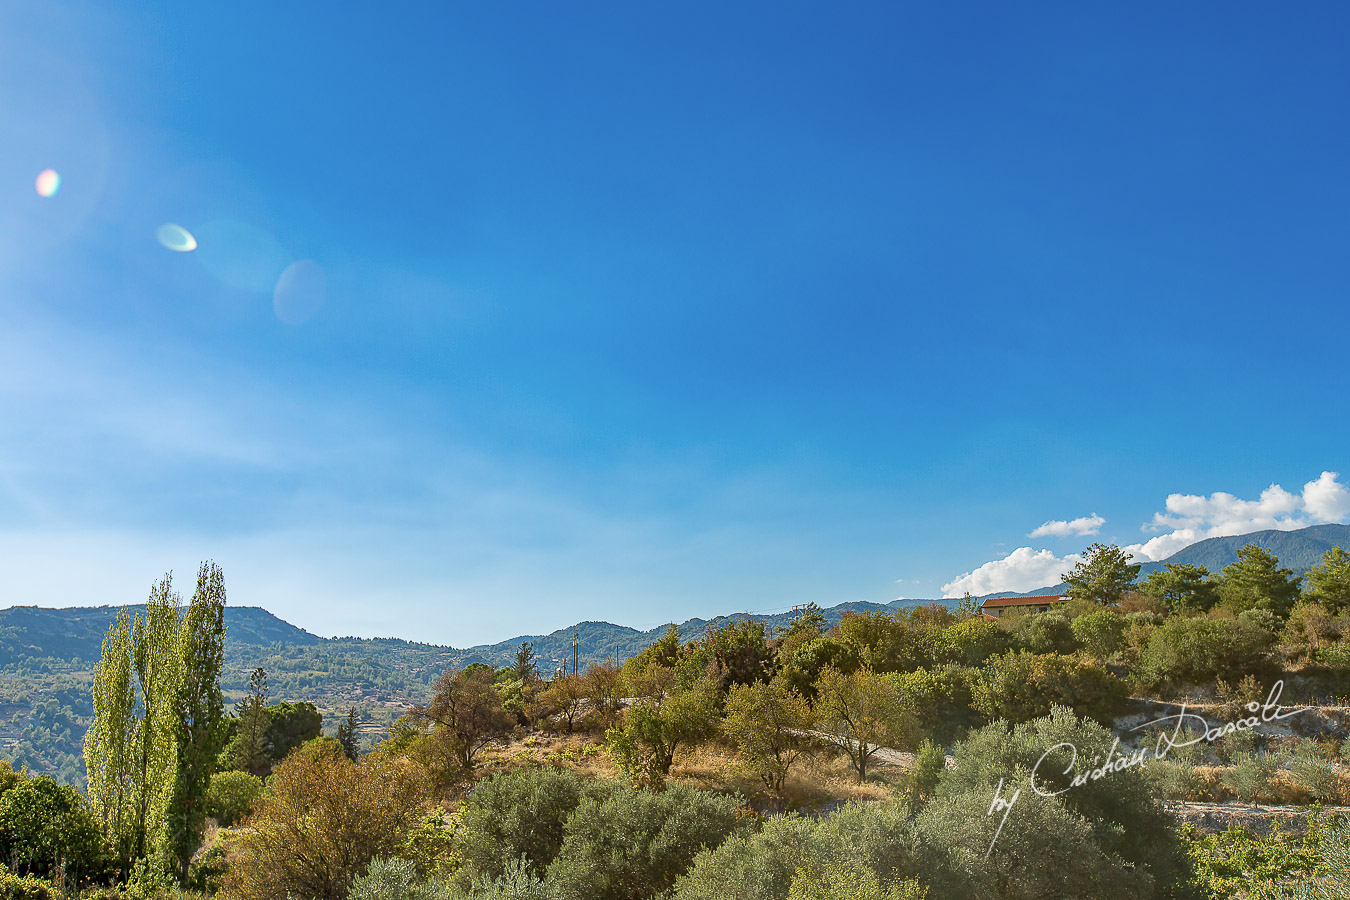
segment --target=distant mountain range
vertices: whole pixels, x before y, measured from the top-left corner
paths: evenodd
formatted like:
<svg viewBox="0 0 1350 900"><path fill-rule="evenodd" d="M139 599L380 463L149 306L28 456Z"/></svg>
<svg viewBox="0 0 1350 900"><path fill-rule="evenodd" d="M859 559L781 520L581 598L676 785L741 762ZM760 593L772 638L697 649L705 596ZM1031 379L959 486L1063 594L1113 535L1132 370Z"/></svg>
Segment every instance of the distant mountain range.
<svg viewBox="0 0 1350 900"><path fill-rule="evenodd" d="M288 623L258 607L235 607L225 608L227 634L222 685L231 704L243 695L251 672L259 666L267 671L271 701L308 701L318 706L330 731L349 709L356 708L367 735L376 736L411 705L427 700L440 674L476 661L498 667L512 663L522 642L530 642L546 678L571 661L575 636L580 666L611 660L621 661L643 649L665 633L666 626L644 631L606 622L587 621L546 634L524 635L500 642L461 649L389 638L320 637ZM91 689L93 668L100 656L103 638L122 607L50 609L18 606L0 610L0 757L71 782L81 782L84 774L80 746L92 715ZM1270 550L1298 574L1307 571L1333 544L1350 548L1350 525L1324 525L1293 531L1270 531L1201 541L1158 563L1145 564L1144 575L1169 563L1194 563L1216 571L1236 560L1236 549L1253 542ZM693 640L734 620L750 618L776 631L790 624L794 610L768 614L740 613L709 619L692 618L677 625L682 639ZM836 622L847 613L915 607L936 601L952 607L957 601L907 600L888 603L848 602L822 610L828 622ZM1064 587L1056 584L1026 594L1059 593ZM144 606L128 606L128 612L142 611Z"/></svg>
<svg viewBox="0 0 1350 900"><path fill-rule="evenodd" d="M1335 546L1350 549L1350 525L1324 524L1289 531L1269 530L1234 536L1209 538L1188 546L1162 561L1142 563L1140 573L1141 579L1169 564L1201 565L1214 573L1237 561L1237 550L1250 544L1256 544L1277 556L1282 565L1300 576L1320 563L1324 554ZM1068 585L1061 583L1025 592L1008 592L986 595L981 599L1063 593Z"/></svg>

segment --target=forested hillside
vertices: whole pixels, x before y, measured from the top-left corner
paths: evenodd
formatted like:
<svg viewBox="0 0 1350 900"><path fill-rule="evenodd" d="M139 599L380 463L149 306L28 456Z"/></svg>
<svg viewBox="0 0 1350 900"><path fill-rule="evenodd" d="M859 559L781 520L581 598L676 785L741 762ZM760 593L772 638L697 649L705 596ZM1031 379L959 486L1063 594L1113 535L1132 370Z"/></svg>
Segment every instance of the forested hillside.
<svg viewBox="0 0 1350 900"><path fill-rule="evenodd" d="M522 643L530 642L541 669L547 673L572 664L575 634L580 667L629 658L665 634L666 625L646 632L605 622L585 622L544 635L524 635L494 644L461 649L389 638L320 637L284 621L261 608L239 606L224 610L227 632L222 687L231 702L243 696L251 671L265 668L275 700L312 703L323 712L330 732L341 715L356 707L368 740L382 734L403 709L428 697L431 685L445 670L476 663L499 667L511 663ZM0 611L0 757L71 783L82 783L81 742L91 716L92 665L99 657L104 636L121 608L132 614L144 612L143 603L124 607L66 608L11 607ZM794 614L789 611L770 615L747 614L688 620L677 625L684 640L693 640L732 621L750 618L773 630L785 628ZM918 605L927 601L898 601L892 604L844 603L823 612L831 624L850 613Z"/></svg>

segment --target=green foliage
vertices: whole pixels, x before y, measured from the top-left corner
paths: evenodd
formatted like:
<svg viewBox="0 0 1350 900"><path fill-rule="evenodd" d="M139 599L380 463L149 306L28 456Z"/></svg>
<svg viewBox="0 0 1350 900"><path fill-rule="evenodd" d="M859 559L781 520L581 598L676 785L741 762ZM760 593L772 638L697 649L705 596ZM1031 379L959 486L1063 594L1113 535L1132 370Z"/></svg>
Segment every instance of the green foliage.
<svg viewBox="0 0 1350 900"><path fill-rule="evenodd" d="M223 615L226 599L222 569L213 563L203 563L199 570L196 589L187 609L178 637L179 672L173 701L174 777L165 815L164 848L181 883L187 884L191 856L200 844L206 821L207 792L220 748L223 699L220 686L225 630Z"/></svg>
<svg viewBox="0 0 1350 900"><path fill-rule="evenodd" d="M406 766L377 754L369 754L355 764L344 755L334 739L318 739L295 752L277 766L246 827L235 836L236 857L226 873L226 893L234 900L285 900L288 896L344 899L353 880L365 872L372 858L396 856L407 844L410 833L421 817L423 790Z"/></svg>
<svg viewBox="0 0 1350 900"><path fill-rule="evenodd" d="M49 876L63 859L68 870L82 877L101 876L105 867L103 840L96 819L82 795L72 787L59 784L49 776L22 779L0 797L0 860L13 863L23 873Z"/></svg>
<svg viewBox="0 0 1350 900"><path fill-rule="evenodd" d="M1338 876L1341 887L1350 883L1350 867L1345 852L1350 832L1344 822L1334 825L1319 817L1312 820L1306 835L1293 835L1277 831L1266 837L1257 837L1241 827L1202 836L1189 824L1180 829L1194 869L1193 882L1206 896L1226 900L1245 898L1265 900L1339 900L1348 894L1336 891ZM1323 886L1331 892L1318 892Z"/></svg>
<svg viewBox="0 0 1350 900"><path fill-rule="evenodd" d="M704 675L711 679L719 693L724 694L733 686L767 681L773 672L774 652L768 645L764 623L747 619L729 622L721 628L708 632L702 640L686 649L689 655L706 661L682 680L687 684L699 676Z"/></svg>
<svg viewBox="0 0 1350 900"><path fill-rule="evenodd" d="M898 676L878 674L868 669L846 674L835 669L826 669L819 678L818 693L814 709L818 729L843 749L851 761L859 783L866 781L868 764L880 746L906 748L918 745L918 726L916 718L899 689Z"/></svg>
<svg viewBox="0 0 1350 900"><path fill-rule="evenodd" d="M449 814L438 804L430 810L410 830L404 845L398 852L399 858L413 862L420 877L453 875L463 864L463 856L458 837L462 829L461 813Z"/></svg>
<svg viewBox="0 0 1350 900"><path fill-rule="evenodd" d="M847 804L822 820L788 815L769 817L757 833L733 835L718 848L702 853L676 886L673 900L784 900L797 882L799 891L818 887L825 871L847 866L857 874L860 883L870 885L873 879L891 889L899 879L912 878L924 870L924 856L912 828L907 809L897 804L853 804Z"/></svg>
<svg viewBox="0 0 1350 900"><path fill-rule="evenodd" d="M883 883L873 871L856 862L842 862L829 865L823 868L802 867L794 875L788 894L788 900L921 900L928 894L915 879L895 880Z"/></svg>
<svg viewBox="0 0 1350 900"><path fill-rule="evenodd" d="M821 636L827 631L828 623L819 606L813 602L807 604L793 619L779 637L777 650L780 655L787 655L805 642Z"/></svg>
<svg viewBox="0 0 1350 900"><path fill-rule="evenodd" d="M1200 684L1218 677L1236 681L1246 675L1265 671L1268 651L1274 643L1274 636L1262 625L1250 619L1219 620L1199 617L1169 619L1151 631L1133 673L1136 680L1145 687L1156 688L1165 685Z"/></svg>
<svg viewBox="0 0 1350 900"><path fill-rule="evenodd" d="M789 687L786 681L780 677L768 682L758 682L733 686L726 699L723 731L736 747L752 771L759 776L770 791L781 792L789 770L802 751L802 733L813 725L811 708L801 695Z"/></svg>
<svg viewBox="0 0 1350 900"><path fill-rule="evenodd" d="M1243 802L1264 802L1276 799L1273 780L1279 768L1278 758L1266 753L1246 752L1236 754L1230 761L1231 765L1222 769L1219 776L1221 784Z"/></svg>
<svg viewBox="0 0 1350 900"><path fill-rule="evenodd" d="M1173 614L1203 613L1212 608L1219 599L1217 588L1208 570L1203 566L1188 564L1166 564L1164 568L1151 573L1140 586L1140 592L1164 602Z"/></svg>
<svg viewBox="0 0 1350 900"><path fill-rule="evenodd" d="M610 728L606 733L607 748L612 759L636 784L660 789L669 772L678 748L698 741L710 735L715 727L716 699L715 687L705 679L688 688L673 686L668 692L649 697L626 710L622 727Z"/></svg>
<svg viewBox="0 0 1350 900"><path fill-rule="evenodd" d="M1089 774L1121 755L1109 730L1061 706L1047 716L1013 727L997 722L977 731L954 748L956 768L945 773L937 797L921 814L945 823L933 835L984 855L1000 817L987 814L996 791L1006 800L1016 790L1022 790L991 858L1004 856L995 866L1042 865L1041 853L1065 840L1065 851L1079 852L1092 877L1120 878L1123 884L1141 884L1143 875L1157 887L1181 883L1187 870L1185 854L1177 839L1170 815L1161 807L1139 766L1121 768L1074 786L1073 778ZM1039 788L1046 793L1064 791L1053 797L1042 797L1032 789L1027 776L1035 769ZM1086 889L1068 896L1100 896L1102 892ZM1010 827L1018 837L1004 845ZM1080 817L1090 828L1085 833L1074 817ZM1133 896L1123 887L1120 896ZM1133 866L1134 875L1121 866ZM1141 886L1139 896L1148 896Z"/></svg>
<svg viewBox="0 0 1350 900"><path fill-rule="evenodd" d="M853 649L862 667L881 673L910 671L928 662L918 631L910 626L901 616L885 611L877 610L864 613L848 612L835 628L834 637Z"/></svg>
<svg viewBox="0 0 1350 900"><path fill-rule="evenodd" d="M19 876L11 873L0 863L0 900L61 900L61 894L49 883L33 876Z"/></svg>
<svg viewBox="0 0 1350 900"><path fill-rule="evenodd" d="M700 852L717 846L738 829L737 800L675 784L659 794L616 784L608 791L587 795L567 820L564 840L558 856L547 868L547 881L554 895L599 900L637 900L658 896L670 888Z"/></svg>
<svg viewBox="0 0 1350 900"><path fill-rule="evenodd" d="M843 672L853 672L859 668L860 662L857 650L851 645L832 637L825 636L806 641L790 654L779 660L781 672L789 685L808 699L814 699L816 695L816 684L821 672L830 667Z"/></svg>
<svg viewBox="0 0 1350 900"><path fill-rule="evenodd" d="M1315 802L1336 805L1346 800L1346 786L1342 781L1334 761L1316 750L1314 745L1310 743L1300 748L1288 762L1287 767L1291 778L1295 785Z"/></svg>
<svg viewBox="0 0 1350 900"><path fill-rule="evenodd" d="M1350 822L1343 818L1334 824L1323 821L1314 822L1305 841L1313 857L1309 870L1299 872L1294 879L1272 895L1271 900L1342 900L1350 895Z"/></svg>
<svg viewBox="0 0 1350 900"><path fill-rule="evenodd" d="M207 794L207 814L216 820L219 825L229 827L241 821L247 814L252 803L263 793L263 780L258 776L242 771L229 771L215 774L212 779Z"/></svg>
<svg viewBox="0 0 1350 900"><path fill-rule="evenodd" d="M434 882L428 883L421 880L415 866L409 861L393 858L378 857L371 860L366 873L353 880L347 900L451 900L454 896L448 886Z"/></svg>
<svg viewBox="0 0 1350 900"><path fill-rule="evenodd" d="M1326 552L1321 562L1306 573L1303 580L1303 594L1305 598L1320 604L1333 615L1350 609L1350 555L1338 546Z"/></svg>
<svg viewBox="0 0 1350 900"><path fill-rule="evenodd" d="M1013 639L1009 631L996 623L980 617L974 617L963 620L944 629L938 634L935 648L935 659L964 666L977 666L983 664L988 658L1004 652L1012 647Z"/></svg>
<svg viewBox="0 0 1350 900"><path fill-rule="evenodd" d="M922 668L894 676L894 682L905 706L915 713L920 730L924 733L944 741L953 740L982 721L972 708L972 686L980 676L975 669L953 665L944 665L929 669Z"/></svg>
<svg viewBox="0 0 1350 900"><path fill-rule="evenodd" d="M991 660L982 670L972 692L972 705L990 719L1001 718L1017 723L1046 715L1058 704L1099 721L1109 721L1120 709L1128 694L1128 687L1096 661L1059 654L1032 654L1024 651L1004 654Z"/></svg>
<svg viewBox="0 0 1350 900"><path fill-rule="evenodd" d="M490 668L471 665L458 671L445 673L437 683L435 695L429 705L414 708L412 715L434 727L443 745L466 771L473 768L478 754L486 747L501 740L515 723L503 706L502 699L493 683L493 673Z"/></svg>
<svg viewBox="0 0 1350 900"><path fill-rule="evenodd" d="M267 731L269 720L266 701L268 693L266 671L258 666L250 676L249 693L238 705L238 730L229 752L233 767L241 771L261 776L270 770L267 749Z"/></svg>
<svg viewBox="0 0 1350 900"><path fill-rule="evenodd" d="M1129 563L1132 556L1117 546L1093 543L1086 550L1083 558L1068 572L1060 576L1067 583L1066 594L1076 600L1083 600L1105 605L1118 603L1126 591L1134 588L1141 566Z"/></svg>
<svg viewBox="0 0 1350 900"><path fill-rule="evenodd" d="M906 792L915 808L920 808L930 800L934 794L946 767L946 757L941 747L926 739L920 746L906 788Z"/></svg>
<svg viewBox="0 0 1350 900"><path fill-rule="evenodd" d="M1278 559L1270 552L1253 543L1237 550L1238 560L1223 569L1219 585L1219 591L1223 604L1234 613L1255 609L1267 610L1282 618L1287 617L1299 594L1299 581L1290 569L1280 567Z"/></svg>
<svg viewBox="0 0 1350 900"><path fill-rule="evenodd" d="M1044 612L1020 617L1013 628L1014 636L1020 644L1032 653L1040 654L1055 653L1066 654L1074 652L1078 647L1077 638L1068 618L1056 612Z"/></svg>
<svg viewBox="0 0 1350 900"><path fill-rule="evenodd" d="M547 767L526 769L485 779L474 787L463 809L463 831L459 844L465 863L473 874L495 879L503 874L510 863L523 857L534 871L542 872L557 855L563 844L564 826L581 801L583 794L582 784L571 772Z"/></svg>
<svg viewBox="0 0 1350 900"><path fill-rule="evenodd" d="M158 840L173 779L175 754L175 697L181 674L178 640L180 628L180 602L169 574L153 586L143 613L131 618L122 610L104 640L92 690L93 721L85 738L85 756L90 804L105 832L118 868L129 871L135 859L146 857Z"/></svg>
<svg viewBox="0 0 1350 900"><path fill-rule="evenodd" d="M269 763L274 764L284 759L291 751L321 734L321 715L312 702L283 702L268 706L268 722L266 735Z"/></svg>
<svg viewBox="0 0 1350 900"><path fill-rule="evenodd" d="M1107 661L1124 646L1124 634L1127 623L1125 618L1112 609L1100 609L1072 619L1071 628L1074 636L1084 650L1103 662Z"/></svg>
<svg viewBox="0 0 1350 900"><path fill-rule="evenodd" d="M359 748L357 730L360 724L356 708L350 707L348 713L339 724L335 737L347 757L352 761L356 761L359 755Z"/></svg>

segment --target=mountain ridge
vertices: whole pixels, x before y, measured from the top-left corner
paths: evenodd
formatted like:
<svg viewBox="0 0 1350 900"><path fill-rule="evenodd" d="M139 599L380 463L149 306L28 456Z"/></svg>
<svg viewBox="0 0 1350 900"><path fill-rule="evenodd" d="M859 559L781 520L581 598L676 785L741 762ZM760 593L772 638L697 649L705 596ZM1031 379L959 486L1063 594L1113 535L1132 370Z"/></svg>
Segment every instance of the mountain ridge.
<svg viewBox="0 0 1350 900"><path fill-rule="evenodd" d="M1323 554L1334 546L1350 549L1350 524L1324 524L1289 530L1270 529L1238 535L1213 537L1190 544L1163 560L1141 563L1140 579L1171 564L1203 565L1211 572L1216 572L1237 560L1237 550L1249 544L1256 544L1279 558L1281 565L1291 569L1295 575L1301 576L1321 561ZM980 599L1034 596L1045 594L1062 594L1068 584L1060 583L1023 592L1003 592L981 595Z"/></svg>

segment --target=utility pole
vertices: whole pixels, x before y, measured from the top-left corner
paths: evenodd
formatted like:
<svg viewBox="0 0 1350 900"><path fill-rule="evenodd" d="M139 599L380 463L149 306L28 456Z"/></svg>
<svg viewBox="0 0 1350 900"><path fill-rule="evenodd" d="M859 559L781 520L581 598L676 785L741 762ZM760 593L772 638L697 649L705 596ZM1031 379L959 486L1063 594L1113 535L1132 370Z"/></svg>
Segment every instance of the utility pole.
<svg viewBox="0 0 1350 900"><path fill-rule="evenodd" d="M572 673L574 676L578 674L579 648L579 630L574 628L573 645L573 652Z"/></svg>

